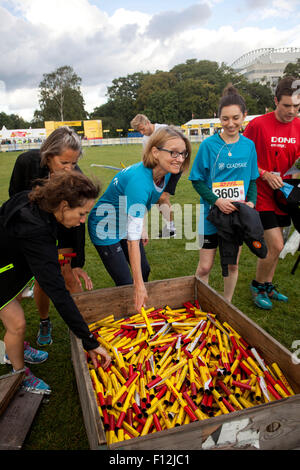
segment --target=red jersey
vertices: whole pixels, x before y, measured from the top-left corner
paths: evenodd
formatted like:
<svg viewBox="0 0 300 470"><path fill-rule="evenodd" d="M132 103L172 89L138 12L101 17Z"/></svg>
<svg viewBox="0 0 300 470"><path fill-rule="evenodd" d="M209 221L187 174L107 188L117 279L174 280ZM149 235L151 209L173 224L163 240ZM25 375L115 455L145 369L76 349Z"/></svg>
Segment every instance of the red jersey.
<svg viewBox="0 0 300 470"><path fill-rule="evenodd" d="M282 178L288 178L292 176L283 177L284 175L293 165L296 160L300 155L300 118L295 118L291 123L281 123L276 117L274 112L252 119L247 126L243 134L254 142L256 147L259 168L268 171L279 172ZM275 204L274 196L274 192L267 183L260 178L257 178L257 198L256 209L259 211L273 211L278 214L283 214Z"/></svg>

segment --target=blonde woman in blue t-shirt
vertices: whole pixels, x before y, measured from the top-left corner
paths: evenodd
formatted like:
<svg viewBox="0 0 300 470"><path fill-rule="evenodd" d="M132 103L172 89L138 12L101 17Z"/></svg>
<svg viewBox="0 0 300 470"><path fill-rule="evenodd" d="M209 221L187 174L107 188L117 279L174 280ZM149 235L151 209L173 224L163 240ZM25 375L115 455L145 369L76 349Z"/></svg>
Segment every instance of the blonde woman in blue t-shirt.
<svg viewBox="0 0 300 470"><path fill-rule="evenodd" d="M150 269L145 253L144 246L148 239L144 235L144 218L146 213L158 201L170 178L171 174L175 174L188 169L190 160L191 150L190 142L183 134L172 127L167 126L154 132L148 142L143 155L143 161L126 168L115 176L104 193L91 211L88 221L89 234L92 242L97 250L106 269L114 281L116 285L134 284L135 302L135 308L139 312L147 299L147 292L144 283L148 281Z"/></svg>

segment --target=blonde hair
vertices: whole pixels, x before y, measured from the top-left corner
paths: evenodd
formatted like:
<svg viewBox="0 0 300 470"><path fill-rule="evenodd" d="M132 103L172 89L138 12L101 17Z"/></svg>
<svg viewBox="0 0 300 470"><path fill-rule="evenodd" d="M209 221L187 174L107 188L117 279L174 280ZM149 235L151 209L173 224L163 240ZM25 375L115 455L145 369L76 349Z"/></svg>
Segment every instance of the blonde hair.
<svg viewBox="0 0 300 470"><path fill-rule="evenodd" d="M132 120L130 124L131 126L134 130L138 130L139 125L144 125L150 122L146 115L141 114L137 114Z"/></svg>
<svg viewBox="0 0 300 470"><path fill-rule="evenodd" d="M180 131L173 126L167 126L160 128L152 134L148 141L143 153L143 163L145 167L153 169L157 164L154 158L152 151L153 147L159 148L164 146L169 139L178 138L182 139L185 143L187 155L187 157L182 164L181 171L186 172L189 167L191 154L192 152L191 144L187 137Z"/></svg>

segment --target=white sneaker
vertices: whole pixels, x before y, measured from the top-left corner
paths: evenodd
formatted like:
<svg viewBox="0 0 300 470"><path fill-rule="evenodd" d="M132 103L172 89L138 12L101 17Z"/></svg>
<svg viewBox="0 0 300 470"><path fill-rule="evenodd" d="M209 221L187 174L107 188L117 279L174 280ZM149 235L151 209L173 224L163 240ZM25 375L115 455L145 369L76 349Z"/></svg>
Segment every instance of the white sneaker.
<svg viewBox="0 0 300 470"><path fill-rule="evenodd" d="M176 235L176 229L175 227L171 228L168 228L167 225L165 225L160 233L160 238L168 238L175 237Z"/></svg>

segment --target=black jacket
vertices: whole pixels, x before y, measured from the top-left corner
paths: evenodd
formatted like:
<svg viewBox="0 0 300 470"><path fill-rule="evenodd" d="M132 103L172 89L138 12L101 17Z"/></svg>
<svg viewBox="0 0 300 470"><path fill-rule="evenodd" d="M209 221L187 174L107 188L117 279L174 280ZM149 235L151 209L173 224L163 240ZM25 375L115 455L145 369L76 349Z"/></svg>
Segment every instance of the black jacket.
<svg viewBox="0 0 300 470"><path fill-rule="evenodd" d="M300 179L287 179L283 182L293 187L292 191L289 194L285 192L285 187L275 190L274 193L275 202L280 209L291 217L293 223L296 230L300 232Z"/></svg>
<svg viewBox="0 0 300 470"><path fill-rule="evenodd" d="M95 349L99 344L90 332L75 303L65 286L58 259L58 253L56 243L57 222L53 215L41 210L37 204L30 203L28 199L28 190L15 195L2 205L0 209L0 236L1 240L0 267L5 266L11 262L15 268L1 274L1 301L5 306L5 300L8 301L6 291L10 291L12 299L18 292L13 292L20 287L19 280L30 280L33 275L42 288L52 301L58 312L76 336L82 339L85 350Z"/></svg>
<svg viewBox="0 0 300 470"><path fill-rule="evenodd" d="M16 160L10 180L9 191L9 195L10 197L19 192L32 189L36 180L43 178L47 178L49 174L49 170L47 166L41 167L41 158L39 150L30 150L30 151L20 154ZM79 267L83 267L85 262L85 224L69 229L58 223L57 238L58 236L58 248L72 248L76 255L71 261L72 268ZM76 164L75 170L81 171L79 167Z"/></svg>
<svg viewBox="0 0 300 470"><path fill-rule="evenodd" d="M207 219L216 226L218 235L220 255L222 268L222 276L228 277L228 264L236 264L237 256L240 245L245 242L251 251L260 258L265 258L267 255L267 247L263 237L264 231L258 212L244 203L234 202L233 204L239 209L229 214L225 214L215 205L211 208Z"/></svg>

